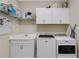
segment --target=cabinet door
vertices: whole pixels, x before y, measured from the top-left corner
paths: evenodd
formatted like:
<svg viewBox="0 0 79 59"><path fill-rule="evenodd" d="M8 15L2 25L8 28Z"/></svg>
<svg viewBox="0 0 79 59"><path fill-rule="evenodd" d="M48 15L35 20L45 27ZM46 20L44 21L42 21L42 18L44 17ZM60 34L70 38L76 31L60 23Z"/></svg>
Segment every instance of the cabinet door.
<svg viewBox="0 0 79 59"><path fill-rule="evenodd" d="M53 23L51 24L69 24L69 8L51 8L51 17L52 15L51 19L52 18L51 22Z"/></svg>
<svg viewBox="0 0 79 59"><path fill-rule="evenodd" d="M45 17L45 24L52 24L51 21L51 8L45 8L45 15L44 13Z"/></svg>
<svg viewBox="0 0 79 59"><path fill-rule="evenodd" d="M37 8L36 11L36 24L43 24L45 22L45 18L44 20L45 16L44 13L44 9L42 8Z"/></svg>
<svg viewBox="0 0 79 59"><path fill-rule="evenodd" d="M16 44L11 44L11 58L22 58L22 48L21 50L22 45Z"/></svg>
<svg viewBox="0 0 79 59"><path fill-rule="evenodd" d="M51 13L50 8L37 8L36 11L36 24L50 24L51 20L50 22L51 17Z"/></svg>
<svg viewBox="0 0 79 59"><path fill-rule="evenodd" d="M29 42L31 43L27 43L23 45L23 58L34 58L34 42Z"/></svg>
<svg viewBox="0 0 79 59"><path fill-rule="evenodd" d="M37 57L40 58L53 58L51 57L55 58L56 56L56 45L55 47L56 43L55 40L51 39L38 39L37 42Z"/></svg>
<svg viewBox="0 0 79 59"><path fill-rule="evenodd" d="M60 9L58 8L51 8L51 24L60 24Z"/></svg>
<svg viewBox="0 0 79 59"><path fill-rule="evenodd" d="M60 14L61 20L60 18L61 24L69 24L69 8L63 8L63 10L62 8L60 12L62 13Z"/></svg>

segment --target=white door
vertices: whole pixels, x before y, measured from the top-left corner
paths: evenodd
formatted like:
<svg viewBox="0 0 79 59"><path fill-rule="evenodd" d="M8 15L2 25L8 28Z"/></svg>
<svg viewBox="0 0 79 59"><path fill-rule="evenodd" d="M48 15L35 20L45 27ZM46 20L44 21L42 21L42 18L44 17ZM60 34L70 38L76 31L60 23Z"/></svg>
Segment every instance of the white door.
<svg viewBox="0 0 79 59"><path fill-rule="evenodd" d="M38 39L37 42L37 57L40 58L56 58L56 45L55 47L56 43L54 39Z"/></svg>
<svg viewBox="0 0 79 59"><path fill-rule="evenodd" d="M23 45L17 44L11 44L11 58L22 58L22 49L21 46Z"/></svg>
<svg viewBox="0 0 79 59"><path fill-rule="evenodd" d="M69 24L69 8L51 8L51 17L52 15L51 19L52 18L51 22L53 23L51 24Z"/></svg>
<svg viewBox="0 0 79 59"><path fill-rule="evenodd" d="M60 9L56 8L51 8L51 24L60 24Z"/></svg>
<svg viewBox="0 0 79 59"><path fill-rule="evenodd" d="M36 11L36 24L50 24L51 23L50 18L51 20L51 13L50 8L37 8Z"/></svg>
<svg viewBox="0 0 79 59"><path fill-rule="evenodd" d="M60 12L62 13L60 14L61 20L61 24L69 24L69 8L63 8L62 10L62 7Z"/></svg>
<svg viewBox="0 0 79 59"><path fill-rule="evenodd" d="M51 8L45 8L45 15L44 13L45 17L45 24L51 24Z"/></svg>
<svg viewBox="0 0 79 59"><path fill-rule="evenodd" d="M46 21L45 20L44 17L45 19L44 10L46 9L41 8L37 8L36 11L36 24L42 24Z"/></svg>
<svg viewBox="0 0 79 59"><path fill-rule="evenodd" d="M23 45L23 58L34 58L34 39L33 42L29 42Z"/></svg>

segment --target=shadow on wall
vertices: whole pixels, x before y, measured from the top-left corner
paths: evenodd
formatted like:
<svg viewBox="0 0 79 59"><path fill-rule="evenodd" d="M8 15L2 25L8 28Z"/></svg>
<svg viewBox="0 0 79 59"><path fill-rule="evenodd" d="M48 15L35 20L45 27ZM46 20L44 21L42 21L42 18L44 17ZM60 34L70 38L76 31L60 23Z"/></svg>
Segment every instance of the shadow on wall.
<svg viewBox="0 0 79 59"><path fill-rule="evenodd" d="M40 32L66 32L68 27L68 25L37 25L37 31Z"/></svg>
<svg viewBox="0 0 79 59"><path fill-rule="evenodd" d="M45 8L50 5L51 7L52 5L51 9L52 7L53 9L53 4L56 2L50 1L29 1L31 2L28 1L26 2L19 2L20 9L25 12L32 12L32 16L34 21L36 17L35 14L36 16L36 8ZM62 2L57 2L59 8L61 8L62 4Z"/></svg>

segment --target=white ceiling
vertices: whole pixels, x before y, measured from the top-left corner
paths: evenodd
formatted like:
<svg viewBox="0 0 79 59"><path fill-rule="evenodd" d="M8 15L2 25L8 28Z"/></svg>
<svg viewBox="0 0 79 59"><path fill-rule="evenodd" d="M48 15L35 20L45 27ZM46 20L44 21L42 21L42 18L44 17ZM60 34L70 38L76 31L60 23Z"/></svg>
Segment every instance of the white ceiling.
<svg viewBox="0 0 79 59"><path fill-rule="evenodd" d="M66 0L17 0L21 2L30 1L55 1L60 2L61 1L62 2Z"/></svg>

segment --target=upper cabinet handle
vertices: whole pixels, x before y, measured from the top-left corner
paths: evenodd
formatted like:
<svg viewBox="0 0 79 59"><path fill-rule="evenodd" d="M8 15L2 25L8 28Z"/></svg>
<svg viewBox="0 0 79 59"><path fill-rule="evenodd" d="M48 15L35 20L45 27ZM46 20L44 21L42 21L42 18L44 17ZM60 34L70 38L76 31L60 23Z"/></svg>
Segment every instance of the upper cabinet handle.
<svg viewBox="0 0 79 59"><path fill-rule="evenodd" d="M23 45L20 45L20 49L23 50Z"/></svg>
<svg viewBox="0 0 79 59"><path fill-rule="evenodd" d="M60 23L61 25L62 21L60 18Z"/></svg>
<svg viewBox="0 0 79 59"><path fill-rule="evenodd" d="M45 20L43 20L44 25L45 24Z"/></svg>
<svg viewBox="0 0 79 59"><path fill-rule="evenodd" d="M47 43L49 41L44 41Z"/></svg>

